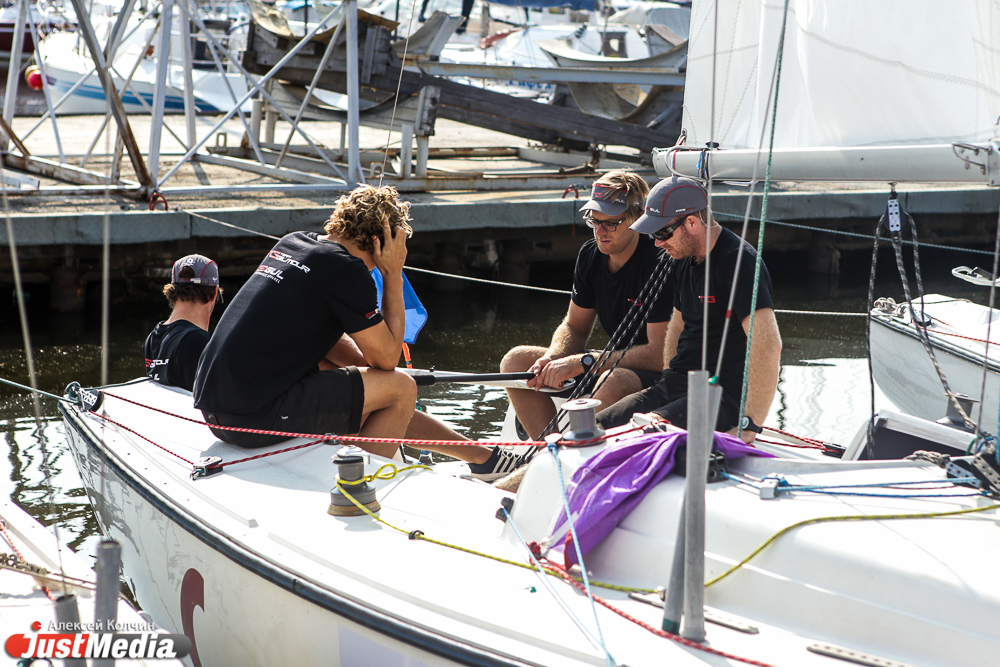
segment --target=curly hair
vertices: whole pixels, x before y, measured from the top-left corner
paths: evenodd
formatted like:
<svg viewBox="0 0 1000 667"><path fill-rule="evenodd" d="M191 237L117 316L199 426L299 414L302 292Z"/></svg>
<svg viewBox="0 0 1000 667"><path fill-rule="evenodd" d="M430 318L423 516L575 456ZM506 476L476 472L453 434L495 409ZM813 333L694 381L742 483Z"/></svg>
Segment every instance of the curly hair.
<svg viewBox="0 0 1000 667"><path fill-rule="evenodd" d="M178 301L199 302L205 304L209 303L216 294L217 288L191 283L183 284L167 284L163 286L162 292L167 299L172 310ZM195 272L191 266L183 266L178 273L180 278L195 278ZM222 294L222 288L218 286L218 294Z"/></svg>
<svg viewBox="0 0 1000 667"><path fill-rule="evenodd" d="M607 172L593 183L594 184L625 191L628 208L626 212L624 222L629 225L634 222L644 213L646 199L649 192L649 185L641 176L629 169L621 169ZM612 198L617 198L617 192Z"/></svg>
<svg viewBox="0 0 1000 667"><path fill-rule="evenodd" d="M377 237L384 246L384 232L383 221L387 221L391 229L399 228L409 236L413 230L408 223L410 203L399 201L398 192L394 186L388 185L377 188L370 185L360 185L349 193L340 197L337 201L333 213L323 228L329 234L334 234L355 243L361 251L371 252L374 248L373 237Z"/></svg>

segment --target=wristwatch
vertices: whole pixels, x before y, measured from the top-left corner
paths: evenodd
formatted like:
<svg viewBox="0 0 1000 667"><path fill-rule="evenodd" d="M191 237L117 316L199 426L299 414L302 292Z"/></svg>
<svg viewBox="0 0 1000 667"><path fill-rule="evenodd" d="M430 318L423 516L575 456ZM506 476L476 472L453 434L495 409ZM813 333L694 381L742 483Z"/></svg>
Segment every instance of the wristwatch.
<svg viewBox="0 0 1000 667"><path fill-rule="evenodd" d="M596 360L593 354L589 352L585 352L581 357L581 363L585 372L589 371L594 364Z"/></svg>
<svg viewBox="0 0 1000 667"><path fill-rule="evenodd" d="M740 425L740 429L743 431L748 431L758 433L762 433L763 429L762 427L754 423L752 419L748 416L744 415L741 420Z"/></svg>

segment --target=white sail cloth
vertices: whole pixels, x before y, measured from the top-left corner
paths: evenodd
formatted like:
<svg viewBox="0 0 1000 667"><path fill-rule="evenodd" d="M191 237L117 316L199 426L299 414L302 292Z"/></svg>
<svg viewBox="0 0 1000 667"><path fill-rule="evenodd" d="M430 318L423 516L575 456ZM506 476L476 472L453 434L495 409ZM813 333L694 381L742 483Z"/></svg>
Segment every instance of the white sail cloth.
<svg viewBox="0 0 1000 667"><path fill-rule="evenodd" d="M986 142L1000 135L1000 0L965 0L943 3L938 0L790 0L780 85L775 148ZM783 0L696 0L693 4L683 122L688 145L701 146L712 140L725 149L757 148L765 122L770 133L768 100L777 54L784 4ZM714 30L717 6L718 22L714 128L712 123Z"/></svg>

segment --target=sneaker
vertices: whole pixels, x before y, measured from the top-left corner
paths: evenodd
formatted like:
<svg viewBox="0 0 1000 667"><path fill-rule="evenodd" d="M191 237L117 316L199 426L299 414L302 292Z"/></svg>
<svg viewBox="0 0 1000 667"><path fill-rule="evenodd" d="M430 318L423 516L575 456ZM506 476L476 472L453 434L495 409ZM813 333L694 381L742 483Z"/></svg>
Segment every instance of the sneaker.
<svg viewBox="0 0 1000 667"><path fill-rule="evenodd" d="M472 477L483 481L490 482L503 478L529 462L536 452L536 448L531 448L521 454L517 454L500 446L495 446L489 459L482 464L468 463Z"/></svg>

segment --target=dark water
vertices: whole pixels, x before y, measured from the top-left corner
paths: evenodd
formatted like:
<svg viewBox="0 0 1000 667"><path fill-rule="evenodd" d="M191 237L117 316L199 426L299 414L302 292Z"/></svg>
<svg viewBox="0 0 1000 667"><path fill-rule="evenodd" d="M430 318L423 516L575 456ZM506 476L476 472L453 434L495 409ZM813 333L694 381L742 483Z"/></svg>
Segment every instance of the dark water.
<svg viewBox="0 0 1000 667"><path fill-rule="evenodd" d="M784 346L780 385L767 424L807 436L843 443L851 439L869 409L870 392L865 356L864 317L778 315ZM469 286L459 294L438 294L420 275L410 275L431 316L413 351L415 366L457 371L496 371L505 351L516 344L548 345L551 333L566 312L568 297L504 288ZM37 426L29 396L19 390L0 385L0 427L3 433L6 467L0 471L1 490L46 525L53 526L71 547L89 556L94 553L98 529L65 441L55 399L43 399L41 420ZM100 383L100 312L95 302L83 315L67 316L48 312L43 290L31 293L29 321L40 388L59 395L72 380L88 386ZM869 267L859 259L843 263L839 279L809 275L790 258L772 264L777 309L861 313L866 303ZM442 385L421 389L421 399L431 413L437 415L471 438L497 437L507 406L503 389ZM152 290L149 305L113 306L109 352L110 382L124 381L144 374L142 342L149 331L167 312ZM926 292L947 293L986 304L988 292L949 277L951 267L962 264L991 266L990 257L947 252L922 254ZM27 384L24 348L16 309L8 297L0 307L0 377ZM881 260L875 296L903 297L890 255ZM534 278L550 287L567 288L572 267L539 267ZM605 339L595 336L592 345L601 345ZM225 285L232 295L240 285ZM876 393L879 406L886 401Z"/></svg>

